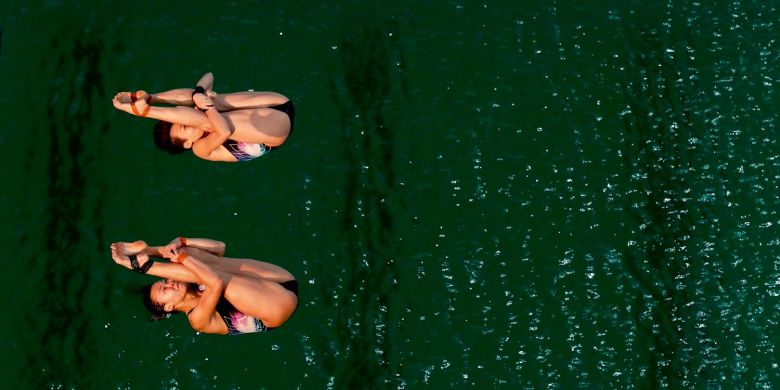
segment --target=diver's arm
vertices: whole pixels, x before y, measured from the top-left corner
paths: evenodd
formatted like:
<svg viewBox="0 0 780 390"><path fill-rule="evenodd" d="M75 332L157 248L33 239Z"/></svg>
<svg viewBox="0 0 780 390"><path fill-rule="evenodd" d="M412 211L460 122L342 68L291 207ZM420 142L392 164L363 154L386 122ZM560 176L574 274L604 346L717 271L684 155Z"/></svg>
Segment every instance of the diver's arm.
<svg viewBox="0 0 780 390"><path fill-rule="evenodd" d="M219 284L224 284L222 277L219 273L200 258L207 257L214 257L215 255L196 248L183 248L177 252L175 257L170 260L183 266L195 275L201 284L208 286L216 287Z"/></svg>
<svg viewBox="0 0 780 390"><path fill-rule="evenodd" d="M205 137L198 140L193 144L192 149L193 153L199 157L206 159L213 159L212 153L224 143L230 136L232 132L228 123L222 115L213 106L207 107L206 115L209 124L211 128L211 132Z"/></svg>
<svg viewBox="0 0 780 390"><path fill-rule="evenodd" d="M205 238L192 238L178 237L170 242L166 248L172 247L176 249L183 247L189 247L204 250L217 256L224 256L226 245L224 242Z"/></svg>
<svg viewBox="0 0 780 390"><path fill-rule="evenodd" d="M225 283L218 273L202 261L197 258L201 256L212 256L212 255L194 248L181 250L176 259L178 261L195 275L205 287L197 304L188 314L188 319L193 329L204 332L213 333L222 328L223 324L216 322L218 317L214 316L216 306L224 291Z"/></svg>
<svg viewBox="0 0 780 390"><path fill-rule="evenodd" d="M175 263L155 261L151 266L147 272L147 274L164 278L193 283L199 283L197 277L189 270L180 264ZM144 252L150 257L165 258L165 247L157 246L144 248ZM143 266L143 264L138 265Z"/></svg>
<svg viewBox="0 0 780 390"><path fill-rule="evenodd" d="M163 278L192 283L200 283L200 281L192 271L182 265L177 263L162 262L154 262L147 272L147 274Z"/></svg>

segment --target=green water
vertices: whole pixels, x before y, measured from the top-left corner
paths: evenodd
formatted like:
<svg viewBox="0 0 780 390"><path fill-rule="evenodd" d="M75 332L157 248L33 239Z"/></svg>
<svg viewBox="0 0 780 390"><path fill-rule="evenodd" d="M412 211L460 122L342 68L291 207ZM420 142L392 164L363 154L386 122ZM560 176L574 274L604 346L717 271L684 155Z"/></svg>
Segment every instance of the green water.
<svg viewBox="0 0 780 390"><path fill-rule="evenodd" d="M778 189L780 147L775 139L779 2L730 0L707 2L587 2L543 1L322 3L274 2L191 2L184 6L163 3L87 2L83 4L9 2L0 6L2 91L2 236L6 317L0 329L1 388L551 388L772 388L780 386L777 351L780 296ZM150 324L133 290L150 280L114 265L107 250L112 241L141 239L160 244L177 235L211 237L228 242L228 253L270 261L291 270L301 282L301 304L295 316L276 332L242 337L196 335L181 317ZM216 91L276 90L296 101L296 129L284 148L247 164L217 164L158 152L150 142L150 122L115 111L109 101L116 91L142 88L151 91L190 86L206 71L214 71Z"/></svg>

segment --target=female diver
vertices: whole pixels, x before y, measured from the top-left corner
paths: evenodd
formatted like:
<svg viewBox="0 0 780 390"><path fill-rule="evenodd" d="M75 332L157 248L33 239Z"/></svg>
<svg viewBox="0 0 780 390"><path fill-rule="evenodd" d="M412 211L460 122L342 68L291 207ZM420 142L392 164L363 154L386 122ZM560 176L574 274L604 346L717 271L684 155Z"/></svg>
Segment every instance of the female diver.
<svg viewBox="0 0 780 390"><path fill-rule="evenodd" d="M211 90L214 79L210 71L199 80L195 89L176 89L151 95L143 91L117 93L113 99L113 107L137 116L158 119L154 132L155 145L168 153L177 154L189 148L197 157L212 161L234 162L252 160L282 145L291 133L294 122L294 105L288 98L276 92L245 92L218 94ZM156 107L155 103L172 104L176 107Z"/></svg>
<svg viewBox="0 0 780 390"><path fill-rule="evenodd" d="M111 244L112 259L118 264L135 271L165 278L144 288L142 293L145 306L153 315L153 319L164 318L174 312L184 312L192 328L198 332L233 335L267 331L278 327L287 321L298 306L298 285L293 275L277 265L250 259L236 259L224 257L225 246L223 242L201 238L183 238L179 237L162 247L150 247L143 241L128 243L120 242ZM150 257L168 258L171 262L154 262Z"/></svg>

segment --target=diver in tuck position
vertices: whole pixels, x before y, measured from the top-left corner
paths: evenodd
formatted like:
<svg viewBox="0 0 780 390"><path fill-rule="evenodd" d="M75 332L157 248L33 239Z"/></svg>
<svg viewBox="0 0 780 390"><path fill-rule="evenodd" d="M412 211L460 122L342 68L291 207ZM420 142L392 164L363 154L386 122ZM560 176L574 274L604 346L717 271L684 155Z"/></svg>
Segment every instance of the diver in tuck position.
<svg viewBox="0 0 780 390"><path fill-rule="evenodd" d="M178 237L165 246L151 248L143 241L112 243L111 248L112 257L117 264L132 270L166 279L155 282L142 289L143 303L156 319L167 318L172 312L184 312L192 328L198 332L233 335L268 331L281 326L292 316L298 305L298 282L290 272L276 265L251 259L224 258L225 246L223 242L202 238L186 238ZM170 262L155 262L150 257L167 258Z"/></svg>
<svg viewBox="0 0 780 390"><path fill-rule="evenodd" d="M243 92L219 94L212 91L214 76L208 72L198 82L194 89L182 88L154 94L143 91L117 93L112 101L115 108L137 116L158 119L153 132L156 146L169 153L178 154L189 148L198 157L211 161L234 162L252 160L282 145L290 135L294 122L294 105L288 98L276 92ZM171 104L175 107L157 107L155 103Z"/></svg>

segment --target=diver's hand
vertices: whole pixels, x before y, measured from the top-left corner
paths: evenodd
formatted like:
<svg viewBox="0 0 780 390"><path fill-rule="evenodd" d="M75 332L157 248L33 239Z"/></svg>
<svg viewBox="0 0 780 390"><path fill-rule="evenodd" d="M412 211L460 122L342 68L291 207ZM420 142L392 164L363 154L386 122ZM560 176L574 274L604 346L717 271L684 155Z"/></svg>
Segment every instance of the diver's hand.
<svg viewBox="0 0 780 390"><path fill-rule="evenodd" d="M178 254L180 248L185 247L185 239L181 237L177 237L168 244L160 249L160 253L164 258L170 259Z"/></svg>
<svg viewBox="0 0 780 390"><path fill-rule="evenodd" d="M209 108L214 107L214 103L213 98L207 95L208 90L206 94L202 93L198 93L192 96L193 101L197 108L201 109L203 112Z"/></svg>

